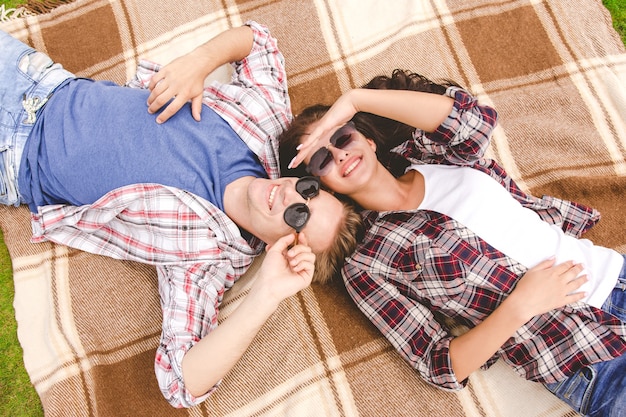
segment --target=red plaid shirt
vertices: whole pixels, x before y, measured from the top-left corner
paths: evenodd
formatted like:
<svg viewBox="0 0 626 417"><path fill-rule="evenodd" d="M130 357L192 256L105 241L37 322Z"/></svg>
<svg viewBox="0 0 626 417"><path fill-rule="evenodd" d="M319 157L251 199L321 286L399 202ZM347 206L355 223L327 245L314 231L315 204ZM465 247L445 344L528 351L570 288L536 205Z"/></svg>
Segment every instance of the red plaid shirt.
<svg viewBox="0 0 626 417"><path fill-rule="evenodd" d="M217 326L218 309L224 293L247 269L262 249L262 243L254 237L249 243L242 236L236 224L214 205L186 191L154 184L137 184L117 189L107 194L93 204L80 207L61 205L40 207L39 212L32 217L33 242L48 240L97 254L155 265L157 269L163 316L163 330L155 361L156 376L164 396L174 406L193 406L207 397L195 398L185 390L182 375L182 358L193 345ZM292 119L283 58L268 30L255 22L248 22L254 33L254 45L247 58L233 64L234 71L230 84L214 83L204 91L204 104L212 108L224 118L259 158L270 178L277 178L279 174L277 137L288 125ZM146 89L152 75L161 68L158 64L142 61L135 78L127 86Z"/></svg>
<svg viewBox="0 0 626 417"><path fill-rule="evenodd" d="M430 383L445 389L459 390L468 382L457 380L452 370L449 353L449 344L453 337L442 316L454 319L456 323L471 327L483 321L513 290L526 268L493 248L454 219L432 211L414 210L389 212L366 212L364 216L369 226L366 237L344 266L342 273L348 291L357 305L410 364ZM614 358L626 351L626 325L607 313L583 303L577 303L535 317L516 332L484 367L490 366L500 357L527 379L543 382L554 382L563 379L584 365ZM415 163L433 163L469 165L488 174L508 190L517 201L538 213L544 221L558 225L567 233L578 237L599 220L599 212L581 205L547 196L540 199L524 193L495 161L480 159L497 119L493 109L479 105L464 91L452 88L447 93L455 98L454 111L433 135L416 130L413 141L401 145L396 151Z"/></svg>

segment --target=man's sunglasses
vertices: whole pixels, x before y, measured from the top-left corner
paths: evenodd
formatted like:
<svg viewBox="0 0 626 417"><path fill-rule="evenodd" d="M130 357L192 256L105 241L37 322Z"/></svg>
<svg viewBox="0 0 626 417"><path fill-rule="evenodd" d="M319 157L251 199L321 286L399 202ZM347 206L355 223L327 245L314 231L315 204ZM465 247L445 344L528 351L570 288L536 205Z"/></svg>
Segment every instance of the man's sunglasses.
<svg viewBox="0 0 626 417"><path fill-rule="evenodd" d="M308 208L308 204L311 199L319 195L320 189L320 181L318 177L307 176L299 179L295 184L295 188L299 195L306 200L306 203L296 203L292 204L285 209L283 217L285 222L292 228L296 230L296 239L294 244L298 245L298 236L310 218L310 209Z"/></svg>
<svg viewBox="0 0 626 417"><path fill-rule="evenodd" d="M313 175L320 176L324 176L328 174L333 166L334 160L333 156L329 149L330 145L338 149L345 149L354 139L354 133L356 133L356 129L353 122L349 122L340 128L331 136L329 145L319 148L312 156L307 167L307 171Z"/></svg>

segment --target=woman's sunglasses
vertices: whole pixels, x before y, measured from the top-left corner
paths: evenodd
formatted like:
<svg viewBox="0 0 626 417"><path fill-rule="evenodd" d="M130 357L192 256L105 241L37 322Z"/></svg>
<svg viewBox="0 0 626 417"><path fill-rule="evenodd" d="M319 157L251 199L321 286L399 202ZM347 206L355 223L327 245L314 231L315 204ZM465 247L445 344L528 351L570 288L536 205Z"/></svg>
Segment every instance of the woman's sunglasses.
<svg viewBox="0 0 626 417"><path fill-rule="evenodd" d="M307 171L312 174L318 176L324 176L328 174L333 166L334 160L333 156L329 149L330 145L338 149L345 149L349 144L353 142L356 129L353 122L349 122L340 128L331 136L329 145L319 148L312 156L307 167Z"/></svg>
<svg viewBox="0 0 626 417"><path fill-rule="evenodd" d="M308 204L311 199L319 195L320 189L320 181L318 177L307 176L299 179L295 184L295 188L299 195L306 200L306 203L294 203L287 207L283 215L284 221L292 228L296 230L296 238L294 244L298 245L298 236L310 218L310 209L308 208Z"/></svg>

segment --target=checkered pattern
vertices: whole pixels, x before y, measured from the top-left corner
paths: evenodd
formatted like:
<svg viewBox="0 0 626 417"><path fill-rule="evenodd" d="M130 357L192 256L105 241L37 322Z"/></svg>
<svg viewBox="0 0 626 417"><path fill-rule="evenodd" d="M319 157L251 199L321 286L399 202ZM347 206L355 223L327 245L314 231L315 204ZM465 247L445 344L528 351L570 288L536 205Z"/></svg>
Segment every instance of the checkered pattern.
<svg viewBox="0 0 626 417"><path fill-rule="evenodd" d="M500 120L487 155L499 160L520 186L536 195L548 194L590 205L601 211L604 219L585 236L626 253L626 214L623 208L626 176L626 50L611 25L610 16L598 0L579 0L574 7L569 0L470 1L280 0L267 1L163 0L78 0L45 14L6 22L0 27L48 54L76 74L123 83L132 76L140 58L165 63L225 29L253 19L268 25L286 58L293 112L317 102L330 103L342 92L396 68L412 69L437 80L447 78L457 81L498 110ZM92 255L48 243L32 244L27 208L1 208L0 223L13 263L16 294L14 303L25 365L48 416L144 416L206 415L211 416L319 416L430 415L461 416L572 416L573 412L538 385L522 380L503 364L472 374L468 388L456 393L441 391L424 383L354 306L338 281L328 286L314 286L285 301L264 328L244 358L206 402L191 410L175 410L166 403L157 387L153 367L161 320L155 269L149 266ZM226 318L247 292L255 274L253 269L224 296L220 319Z"/></svg>

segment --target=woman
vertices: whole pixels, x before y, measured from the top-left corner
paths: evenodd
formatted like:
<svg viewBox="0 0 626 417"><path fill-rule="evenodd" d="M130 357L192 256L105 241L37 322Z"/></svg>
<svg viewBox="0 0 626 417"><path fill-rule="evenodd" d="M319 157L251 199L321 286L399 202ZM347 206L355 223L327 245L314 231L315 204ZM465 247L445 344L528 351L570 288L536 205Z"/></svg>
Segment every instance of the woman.
<svg viewBox="0 0 626 417"><path fill-rule="evenodd" d="M497 120L496 110L479 104L468 92L453 84L440 85L418 75L396 70L391 77L377 77L364 88L347 91L329 109L317 106L304 111L281 138L281 161L291 161L288 167L297 167L301 162L329 188L350 197L367 210L364 215L369 231L354 255L348 259L341 273L353 300L413 367L430 383L446 389L462 389L470 373L501 358L527 379L540 382L582 414L599 415L625 411L623 377L614 378L626 372L625 307L626 270L623 255L578 237L600 219L597 211L548 196L541 199L525 194L496 162L482 158ZM471 328L465 333L455 338L437 317L443 315Z"/></svg>

